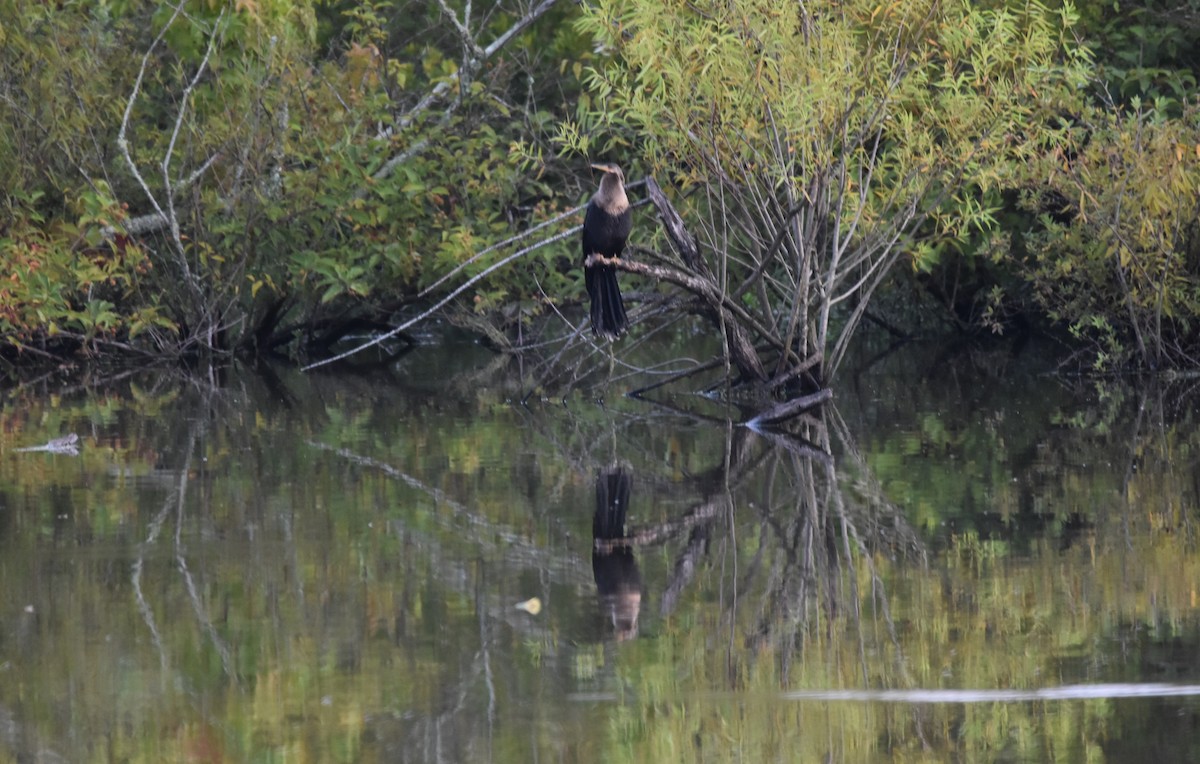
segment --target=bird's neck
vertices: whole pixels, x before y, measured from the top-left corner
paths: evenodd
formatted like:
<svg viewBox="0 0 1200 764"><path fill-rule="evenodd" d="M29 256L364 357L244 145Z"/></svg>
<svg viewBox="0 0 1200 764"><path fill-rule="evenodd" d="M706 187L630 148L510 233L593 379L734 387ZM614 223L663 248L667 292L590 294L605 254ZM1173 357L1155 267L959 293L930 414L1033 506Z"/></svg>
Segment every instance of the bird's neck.
<svg viewBox="0 0 1200 764"><path fill-rule="evenodd" d="M595 196L595 203L610 214L617 215L629 208L629 202L622 183L619 178L611 174L605 174L601 181L600 187Z"/></svg>

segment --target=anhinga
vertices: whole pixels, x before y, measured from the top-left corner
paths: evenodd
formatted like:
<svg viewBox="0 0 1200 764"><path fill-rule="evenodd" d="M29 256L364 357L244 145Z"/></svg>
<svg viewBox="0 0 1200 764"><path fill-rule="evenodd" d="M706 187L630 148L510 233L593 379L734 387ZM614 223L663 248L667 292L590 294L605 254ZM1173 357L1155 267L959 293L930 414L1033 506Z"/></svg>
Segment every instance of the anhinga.
<svg viewBox="0 0 1200 764"><path fill-rule="evenodd" d="M598 190L588 204L582 231L582 247L585 266L585 281L590 300L590 322L593 333L613 340L626 330L628 322L614 268L606 265L586 266L589 255L597 254L610 258L620 258L631 229L631 208L625 192L623 171L616 164L598 163L590 165L604 173Z"/></svg>

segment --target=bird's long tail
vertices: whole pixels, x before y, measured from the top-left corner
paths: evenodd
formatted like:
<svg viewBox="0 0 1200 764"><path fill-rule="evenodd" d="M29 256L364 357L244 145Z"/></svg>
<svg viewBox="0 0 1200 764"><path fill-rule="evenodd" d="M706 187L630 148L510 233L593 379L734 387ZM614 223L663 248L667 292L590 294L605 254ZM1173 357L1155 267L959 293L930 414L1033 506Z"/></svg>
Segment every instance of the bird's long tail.
<svg viewBox="0 0 1200 764"><path fill-rule="evenodd" d="M617 279L616 270L609 266L596 266L586 269L585 276L587 287L591 302L590 319L592 330L594 334L612 339L618 337L627 329L628 321Z"/></svg>

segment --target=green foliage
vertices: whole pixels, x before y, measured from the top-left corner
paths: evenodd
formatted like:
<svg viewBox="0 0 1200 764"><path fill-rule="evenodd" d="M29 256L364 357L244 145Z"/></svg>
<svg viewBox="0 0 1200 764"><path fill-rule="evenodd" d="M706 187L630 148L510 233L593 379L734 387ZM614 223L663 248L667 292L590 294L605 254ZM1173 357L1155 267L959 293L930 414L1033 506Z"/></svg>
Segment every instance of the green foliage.
<svg viewBox="0 0 1200 764"><path fill-rule="evenodd" d="M1039 304L1051 318L1069 325L1075 335L1094 344L1096 367L1106 370L1130 364L1151 367L1194 363L1194 350L1200 340L1200 244L1196 223L1200 207L1200 111L1191 106L1178 118L1166 118L1160 104L1143 105L1135 99L1133 110L1094 110L1069 128L1070 143L1044 164L1045 184L1040 194L1028 195L1026 205L1041 213L1039 230L1027 237L1029 257L1026 274Z"/></svg>
<svg viewBox="0 0 1200 764"><path fill-rule="evenodd" d="M8 198L11 227L0 231L0 246L7 276L0 283L0 336L21 349L32 344L68 340L94 350L120 332L135 336L150 329L171 329L171 322L155 304L141 304L134 299L152 269L144 250L125 236L108 242L98 238L97 229L120 220L123 214L115 202L102 191L84 191L79 199L64 199L66 206L77 212L70 221L60 219L53 227L42 227L43 217L37 208L41 192L25 196L14 190Z"/></svg>
<svg viewBox="0 0 1200 764"><path fill-rule="evenodd" d="M773 324L778 316L795 316L793 330L803 349L825 351L834 368L873 291L903 255L918 269L930 267L947 242L958 242L994 224L993 194L1015 182L1025 164L1061 145L1066 137L1054 115L1076 106L1089 59L1068 40L1072 9L1054 13L1037 3L988 10L968 3L810 3L785 8L765 0L691 4L629 0L604 0L588 7L579 25L620 55L617 62L588 74L592 105L560 133L569 149L588 153L635 146L656 173L677 179L683 190L707 189L690 197L688 212L714 259L713 270L735 293L758 292L764 324ZM849 306L841 333L831 332L831 314L837 305Z"/></svg>
<svg viewBox="0 0 1200 764"><path fill-rule="evenodd" d="M430 6L414 16L410 5L392 0L363 4L278 0L191 0L182 7L142 2L75 3L53 11L49 6L0 0L4 44L0 56L0 201L15 221L0 230L10 271L22 274L3 294L1 344L70 331L82 339L100 335L173 353L200 348L220 352L288 339L291 331L362 317L380 321L485 246L562 207L543 178L518 171L525 155L514 147L534 148L570 93L549 76L585 45L569 24L536 25L469 78L461 37L447 15L471 12L471 4ZM485 45L514 23L522 9L496 4L476 9L466 23ZM534 284L511 271L480 286L480 309L536 293ZM99 275L81 250L120 249ZM562 279L551 252L532 268L552 280ZM88 204L105 208L104 218L74 208ZM108 291L95 290L102 275ZM131 225L132 237L115 233Z"/></svg>
<svg viewBox="0 0 1200 764"><path fill-rule="evenodd" d="M952 312L958 326L1004 332L1017 319L1020 327L1058 325L1097 372L1132 366L1194 365L1194 234L1187 222L1197 203L1194 175L1196 44L1200 30L1191 19L1196 3L1084 3L1075 32L1095 58L1087 90L1091 100L1053 116L1054 124L1067 132L1061 146L1031 163L999 199L998 227L960 245L942 246L930 272L919 282Z"/></svg>
<svg viewBox="0 0 1200 764"><path fill-rule="evenodd" d="M1086 3L1080 9L1080 34L1093 53L1097 64L1095 75L1097 94L1104 102L1128 105L1135 96L1145 102L1156 102L1173 117L1179 116L1183 107L1194 98L1200 61L1196 54L1200 33L1196 20L1200 5L1196 0L1168 1L1149 0L1138 3Z"/></svg>
<svg viewBox="0 0 1200 764"><path fill-rule="evenodd" d="M655 0L605 0L582 8L563 1L477 69L452 16L484 45L509 28L523 8L506 2L410 5L399 0L190 0L181 7L137 0L92 0L62 5L0 0L0 264L0 347L92 350L131 345L158 352L229 351L311 337L338 323L389 321L457 267L469 278L507 253L472 260L479 251L579 202L586 193L552 141L584 155L618 155L632 176L647 168L688 195L680 203L730 297L802 350L824 349L835 359L892 265L907 261L921 280L971 272L981 284L983 319L998 327L1007 310L1045 311L1098 348L1103 362L1161 364L1185 358L1195 334L1194 244L1186 220L1194 211L1195 29L1156 6L1085 6L1079 26L1071 5L1054 14L1037 3L808 4L788 9L760 0L698 6ZM573 246L564 242L491 275L462 299L481 321L504 327L538 312L547 301L580 294ZM1076 31L1095 54L1111 100L1129 106L1092 112L1080 102L1089 57L1070 41ZM1032 215L1076 207L1069 215L1049 214L1028 237L1007 203L1019 188ZM1015 304L1005 276L1015 261L1032 285L1036 302ZM998 249L990 234L1007 225L1023 259L984 259ZM170 213L179 229L152 222L158 209Z"/></svg>

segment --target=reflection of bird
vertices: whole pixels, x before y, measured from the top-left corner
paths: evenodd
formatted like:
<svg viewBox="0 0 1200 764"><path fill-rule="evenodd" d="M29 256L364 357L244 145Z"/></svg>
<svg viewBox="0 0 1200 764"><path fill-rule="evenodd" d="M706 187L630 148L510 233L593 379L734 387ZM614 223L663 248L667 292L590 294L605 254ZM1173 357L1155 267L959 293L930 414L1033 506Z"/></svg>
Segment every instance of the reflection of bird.
<svg viewBox="0 0 1200 764"><path fill-rule="evenodd" d="M612 258L620 257L631 229L631 209L625 192L623 171L616 164L598 163L590 166L604 172L599 189L588 204L583 225L582 240L583 258L585 262L590 255L597 254ZM599 265L589 267L585 265L585 281L590 300L590 321L593 334L614 339L626 330L628 322L614 267Z"/></svg>
<svg viewBox="0 0 1200 764"><path fill-rule="evenodd" d="M626 514L631 491L632 477L622 469L601 472L597 477L593 528L594 542L592 562L602 613L610 623L618 640L629 639L637 635L641 598L641 580L639 570L631 548L625 541Z"/></svg>

